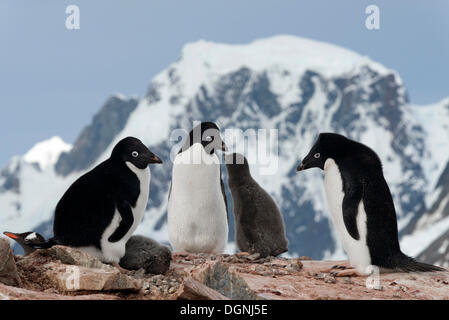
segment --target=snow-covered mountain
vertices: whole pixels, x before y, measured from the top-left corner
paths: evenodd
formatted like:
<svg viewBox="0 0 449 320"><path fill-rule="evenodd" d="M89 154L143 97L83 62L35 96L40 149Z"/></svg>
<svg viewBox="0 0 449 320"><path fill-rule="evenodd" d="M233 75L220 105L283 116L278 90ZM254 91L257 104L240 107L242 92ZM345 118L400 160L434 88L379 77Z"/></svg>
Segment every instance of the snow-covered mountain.
<svg viewBox="0 0 449 320"><path fill-rule="evenodd" d="M190 130L194 121L209 120L216 121L222 129L278 129L278 149L271 147L269 157L277 159L278 169L272 174L260 174L260 162L250 166L254 176L278 202L286 222L290 255L307 255L313 258L341 258L344 254L330 223L324 192L322 173L316 169L296 174L295 169L302 157L306 155L319 132L328 131L341 133L368 145L377 151L384 164L384 170L395 200L404 251L416 255L423 251L449 228L448 212L433 208L439 200L447 203L449 180L442 180L449 158L449 149L446 144L449 137L449 99L431 106L416 106L409 103L406 88L396 72L352 51L329 44L291 36L277 36L242 45L232 45L200 41L185 45L179 59L153 79L145 96L138 101L115 95L110 97L90 125L85 128L72 148L62 143L51 148L52 156L26 156L13 158L0 175L0 229L15 231L37 230L50 236L53 210L62 193L77 177L108 157L113 147L121 138L131 135L139 138L164 160L164 165L152 167L151 193L147 212L137 232L167 242L166 214L167 196L171 175L170 151L179 141L172 131L181 128ZM256 145L249 143L249 153L256 154ZM235 147L241 147L244 141L237 139ZM232 225L230 239L234 239Z"/></svg>

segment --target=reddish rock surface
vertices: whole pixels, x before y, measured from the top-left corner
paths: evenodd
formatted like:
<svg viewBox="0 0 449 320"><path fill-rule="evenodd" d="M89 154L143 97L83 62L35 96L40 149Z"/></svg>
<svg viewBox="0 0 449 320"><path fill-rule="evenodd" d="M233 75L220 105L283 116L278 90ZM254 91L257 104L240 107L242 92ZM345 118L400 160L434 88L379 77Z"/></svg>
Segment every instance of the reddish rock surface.
<svg viewBox="0 0 449 320"><path fill-rule="evenodd" d="M20 283L12 286L0 284L0 299L136 299L193 299L197 300L208 299L449 299L449 272L417 274L396 273L392 274L381 274L377 284L367 283L367 277L335 277L327 271L340 262L330 261L313 261L303 257L297 259L269 258L260 259L253 255L208 255L174 254L170 269L165 275L157 275L145 274L144 270L121 273L114 267L103 264L96 259L74 249L59 246L49 250L39 250L27 257L15 257ZM78 286L73 286L74 267L79 273Z"/></svg>

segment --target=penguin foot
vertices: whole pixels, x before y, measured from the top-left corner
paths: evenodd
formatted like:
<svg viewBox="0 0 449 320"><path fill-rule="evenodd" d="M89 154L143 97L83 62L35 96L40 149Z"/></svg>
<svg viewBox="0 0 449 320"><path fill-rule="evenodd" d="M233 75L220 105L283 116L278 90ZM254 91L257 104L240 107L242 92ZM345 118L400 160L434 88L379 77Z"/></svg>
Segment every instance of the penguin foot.
<svg viewBox="0 0 449 320"><path fill-rule="evenodd" d="M346 270L347 269L353 269L353 267L347 262L345 263L343 263L332 266L331 270L334 269Z"/></svg>
<svg viewBox="0 0 449 320"><path fill-rule="evenodd" d="M330 274L331 275L335 277L361 277L362 275L354 268L345 268L347 269L336 271L331 271Z"/></svg>
<svg viewBox="0 0 449 320"><path fill-rule="evenodd" d="M324 273L330 273L335 272L339 270L343 270L352 269L354 268L348 263L350 262L344 262L333 266L329 269L322 270L321 272Z"/></svg>

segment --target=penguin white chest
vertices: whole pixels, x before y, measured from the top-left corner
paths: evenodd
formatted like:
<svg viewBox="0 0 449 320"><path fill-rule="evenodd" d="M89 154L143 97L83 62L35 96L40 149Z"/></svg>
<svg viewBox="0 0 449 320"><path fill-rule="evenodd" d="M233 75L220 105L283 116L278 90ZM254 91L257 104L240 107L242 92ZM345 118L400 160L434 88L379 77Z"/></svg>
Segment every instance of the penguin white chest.
<svg viewBox="0 0 449 320"><path fill-rule="evenodd" d="M344 200L343 182L341 174L338 166L333 159L327 159L324 167L325 175L325 190L332 221L339 237L342 243L344 249L347 254L351 264L354 267L362 274L369 273L368 267L371 265L371 260L369 250L366 241L367 231L366 214L362 200L360 202L356 219L357 226L360 238L357 240L350 235L345 225L343 217L343 198Z"/></svg>
<svg viewBox="0 0 449 320"><path fill-rule="evenodd" d="M177 155L174 162L172 180L172 187L168 207L168 219L169 239L175 251L181 251L197 253L222 253L226 246L228 235L227 213L221 188L220 165L219 158L214 154L208 155L200 144L195 144L187 150Z"/></svg>
<svg viewBox="0 0 449 320"><path fill-rule="evenodd" d="M140 184L140 193L136 202L135 206L131 208L134 219L133 224L123 238L116 242L112 242L108 241L109 237L113 234L120 224L121 216L117 209L114 215L112 221L103 234L101 242L103 261L110 262L119 262L121 258L125 255L126 248L126 244L142 220L148 202L150 181L150 172L149 168L143 169L139 169L129 162L126 162L127 167L136 174Z"/></svg>

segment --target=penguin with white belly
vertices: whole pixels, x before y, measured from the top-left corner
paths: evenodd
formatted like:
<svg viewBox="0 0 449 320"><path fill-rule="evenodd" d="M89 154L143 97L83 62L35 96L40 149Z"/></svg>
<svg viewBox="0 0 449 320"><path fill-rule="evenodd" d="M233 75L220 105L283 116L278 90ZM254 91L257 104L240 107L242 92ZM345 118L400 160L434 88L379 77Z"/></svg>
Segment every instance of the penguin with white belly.
<svg viewBox="0 0 449 320"><path fill-rule="evenodd" d="M145 146L138 138L128 137L119 142L115 146L109 159L103 162L74 182L59 201L55 210L54 223L54 237L44 243L32 246L36 248L47 248L56 244L65 245L79 249L95 256L104 262L113 264L117 266L120 260L124 255L127 242L141 221L146 208L149 196L150 174L149 164L163 162Z"/></svg>
<svg viewBox="0 0 449 320"><path fill-rule="evenodd" d="M221 176L221 168L220 161L215 150L226 150L226 146L221 138L219 129L215 123L209 122L203 122L192 130L174 160L172 175L172 183L169 194L168 207L168 222L169 240L175 252L204 253L220 254L224 251L228 237L227 201Z"/></svg>
<svg viewBox="0 0 449 320"><path fill-rule="evenodd" d="M402 252L399 244L396 212L390 190L384 178L381 161L375 152L369 147L338 134L330 133L321 133L309 153L296 169L300 171L312 168L319 168L325 171L325 190L332 221L349 259L352 269L334 272L337 276L356 275L365 275L373 273L373 266L378 267L381 272L413 272L444 271L445 269L416 261Z"/></svg>

